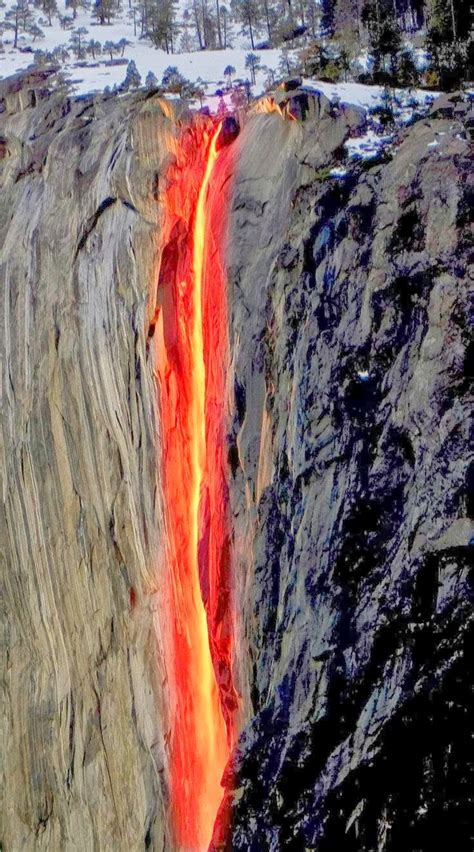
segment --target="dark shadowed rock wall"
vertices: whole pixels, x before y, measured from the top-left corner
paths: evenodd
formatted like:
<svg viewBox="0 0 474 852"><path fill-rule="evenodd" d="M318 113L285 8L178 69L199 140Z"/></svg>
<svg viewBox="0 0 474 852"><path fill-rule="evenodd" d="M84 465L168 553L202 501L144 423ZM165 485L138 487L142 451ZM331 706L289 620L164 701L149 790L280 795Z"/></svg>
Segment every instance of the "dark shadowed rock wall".
<svg viewBox="0 0 474 852"><path fill-rule="evenodd" d="M386 163L353 168L341 182L308 165L306 129L269 115L249 122L239 143L242 152L234 199L230 278L234 405L231 452L238 582L243 603L243 629L250 719L236 751L233 850L432 850L434 836L443 848L470 851L474 843L473 793L474 785L472 646L473 630L473 451L470 442L473 359L467 224L470 203L468 145L458 126L442 121L421 122L404 132ZM311 151L316 151L335 134L338 120L326 116L311 133ZM275 139L279 155L265 158ZM439 147L429 146L438 133Z"/></svg>

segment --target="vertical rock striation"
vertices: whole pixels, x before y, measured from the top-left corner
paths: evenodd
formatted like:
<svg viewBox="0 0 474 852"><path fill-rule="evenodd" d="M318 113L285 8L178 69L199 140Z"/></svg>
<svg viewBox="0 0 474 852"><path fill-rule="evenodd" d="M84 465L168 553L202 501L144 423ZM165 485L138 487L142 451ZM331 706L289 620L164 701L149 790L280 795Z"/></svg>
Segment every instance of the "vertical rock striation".
<svg viewBox="0 0 474 852"><path fill-rule="evenodd" d="M157 268L160 183L172 148L173 127L157 102L141 98L65 103L52 98L31 109L0 117L5 156L0 163L0 254L2 345L2 494L0 520L5 587L7 656L3 681L5 799L4 849L164 849L167 831L161 779L166 768L161 711L165 673L153 624L156 596L162 510L156 460L156 388L146 349L147 318L153 311L153 284Z"/></svg>

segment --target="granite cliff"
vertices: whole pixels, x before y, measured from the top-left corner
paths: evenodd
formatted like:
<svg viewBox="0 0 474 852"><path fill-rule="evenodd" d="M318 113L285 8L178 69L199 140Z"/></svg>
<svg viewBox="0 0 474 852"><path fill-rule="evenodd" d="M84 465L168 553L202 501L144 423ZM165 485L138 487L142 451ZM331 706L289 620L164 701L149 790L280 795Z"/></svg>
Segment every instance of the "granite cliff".
<svg viewBox="0 0 474 852"><path fill-rule="evenodd" d="M426 118L401 132L391 152L366 165L352 165L343 180L330 176L348 136L364 125L364 114L316 96L305 99L302 121L286 121L277 112L249 115L237 140L227 256L229 304L228 435L236 646L235 673L241 700L242 733L224 780L233 827L230 838L215 830L214 847L244 850L429 850L434 831L442 845L468 852L473 846L472 675L466 650L472 642L474 463L468 432L473 350L469 337L468 218L470 203L468 140L461 124L451 118ZM160 424L153 339L163 216L163 188L179 134L188 123L196 159L205 118L195 120L146 94L75 100L46 92L32 79L0 90L0 262L2 341L2 495L0 515L5 602L3 848L7 850L172 849L167 784L166 672L160 643L159 570L166 533L158 468ZM190 185L190 206L198 189Z"/></svg>

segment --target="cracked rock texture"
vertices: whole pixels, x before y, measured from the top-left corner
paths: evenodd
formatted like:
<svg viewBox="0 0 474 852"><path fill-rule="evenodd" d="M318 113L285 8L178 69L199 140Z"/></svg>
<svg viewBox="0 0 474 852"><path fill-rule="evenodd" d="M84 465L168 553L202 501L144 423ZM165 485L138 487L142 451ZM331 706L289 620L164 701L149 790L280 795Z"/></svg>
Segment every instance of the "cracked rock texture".
<svg viewBox="0 0 474 852"><path fill-rule="evenodd" d="M403 134L384 161L350 168L342 181L329 177L346 137L364 125L359 109L333 109L322 95L303 105L304 122L283 121L276 113L251 115L236 142L236 171L229 227L229 465L237 634L236 678L242 701L243 731L224 781L234 824L230 838L215 837L215 849L392 852L432 849L433 832L440 847L473 852L472 671L467 649L472 644L474 461L468 438L473 345L468 336L467 224L469 204L468 144L459 125L440 119L419 122ZM162 496L157 474L159 435L154 353L146 338L154 329L164 177L179 129L167 107L141 93L122 98L70 101L44 93L41 79L0 92L0 299L2 370L1 564L5 590L3 697L3 849L8 850L172 850L167 807L166 673L160 648L159 571L163 541Z"/></svg>
<svg viewBox="0 0 474 852"><path fill-rule="evenodd" d="M472 647L473 625L474 460L470 436L472 405L472 281L468 277L468 212L472 202L468 150L461 128L446 121L420 122L402 134L386 162L353 167L342 182L317 171L330 154L320 141L336 136L341 123L326 114L315 128L279 123L274 115L249 122L238 142L241 152L232 213L230 257L231 325L235 414L231 431L237 580L244 611L240 650L246 660L248 717L227 781L234 818L232 850L317 850L321 852L431 850L434 844L467 852L474 847L474 780ZM440 148L427 147L439 132ZM278 151L274 159L261 155L268 149Z"/></svg>

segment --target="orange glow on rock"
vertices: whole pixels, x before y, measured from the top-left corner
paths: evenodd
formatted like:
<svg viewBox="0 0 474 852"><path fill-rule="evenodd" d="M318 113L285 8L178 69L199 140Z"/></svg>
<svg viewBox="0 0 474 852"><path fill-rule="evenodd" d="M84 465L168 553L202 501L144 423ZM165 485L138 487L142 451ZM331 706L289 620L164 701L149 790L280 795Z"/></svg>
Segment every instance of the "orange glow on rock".
<svg viewBox="0 0 474 852"><path fill-rule="evenodd" d="M213 825L223 794L221 779L233 739L233 717L237 703L232 681L232 621L229 553L230 547L225 442L225 386L228 357L226 286L223 260L230 160L229 152L215 150L219 127L211 136L200 127L184 132L176 153L176 164L170 171L165 200L166 215L163 231L166 243L160 271L158 332L157 337L162 433L162 462L169 547L166 572L165 619L170 631L166 653L171 708L170 767L170 802L176 848L183 850L207 850L211 838Z"/></svg>
<svg viewBox="0 0 474 852"><path fill-rule="evenodd" d="M260 98L252 109L253 112L260 113L270 113L277 112L282 118L293 121L296 120L290 111L288 104L285 104L282 109L279 104L274 99L272 96L267 96Z"/></svg>

